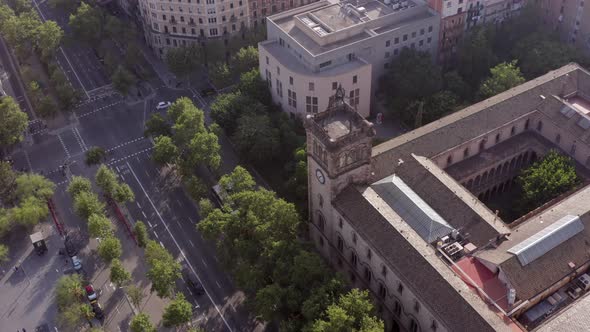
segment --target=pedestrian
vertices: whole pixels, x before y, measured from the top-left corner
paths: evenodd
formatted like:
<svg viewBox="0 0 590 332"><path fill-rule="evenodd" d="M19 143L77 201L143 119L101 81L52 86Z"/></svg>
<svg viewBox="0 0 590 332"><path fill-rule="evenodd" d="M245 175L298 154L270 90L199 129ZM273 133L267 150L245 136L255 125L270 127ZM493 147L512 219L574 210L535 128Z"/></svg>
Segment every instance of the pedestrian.
<svg viewBox="0 0 590 332"><path fill-rule="evenodd" d="M14 269L16 273L18 270L18 266L15 266Z"/></svg>

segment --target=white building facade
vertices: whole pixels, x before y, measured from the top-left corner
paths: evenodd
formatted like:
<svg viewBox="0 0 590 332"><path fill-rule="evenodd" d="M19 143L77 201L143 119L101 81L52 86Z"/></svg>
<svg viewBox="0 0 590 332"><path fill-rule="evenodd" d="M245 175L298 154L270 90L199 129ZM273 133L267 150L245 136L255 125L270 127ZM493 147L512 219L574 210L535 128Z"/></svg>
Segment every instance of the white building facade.
<svg viewBox="0 0 590 332"><path fill-rule="evenodd" d="M325 0L267 17L267 41L259 43L259 63L261 76L269 83L274 101L282 106L284 110L299 116L316 113L327 108L339 85L345 90L348 103L365 118L370 115L371 103L380 78L387 70L391 61L405 47L414 48L436 54L438 41L440 18L424 1L380 1L374 0L366 2L332 1Z"/></svg>

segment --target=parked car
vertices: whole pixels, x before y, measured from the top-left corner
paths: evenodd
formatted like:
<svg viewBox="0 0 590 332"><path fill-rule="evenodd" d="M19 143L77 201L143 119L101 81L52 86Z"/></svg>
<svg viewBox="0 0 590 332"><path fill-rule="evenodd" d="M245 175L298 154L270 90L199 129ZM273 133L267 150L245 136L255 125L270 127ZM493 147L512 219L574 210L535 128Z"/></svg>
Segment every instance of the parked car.
<svg viewBox="0 0 590 332"><path fill-rule="evenodd" d="M94 289L92 285L90 284L86 286L85 285L85 289L87 296L88 300L92 302L93 300L97 299L97 294Z"/></svg>
<svg viewBox="0 0 590 332"><path fill-rule="evenodd" d="M169 101L162 101L157 104L156 109L159 110L165 109L171 106L171 102Z"/></svg>
<svg viewBox="0 0 590 332"><path fill-rule="evenodd" d="M65 250L67 254L69 257L73 257L77 255L77 251L76 247L73 242L68 235L66 238L64 242Z"/></svg>
<svg viewBox="0 0 590 332"><path fill-rule="evenodd" d="M80 259L77 256L73 256L71 257L72 263L74 270L79 271L82 269L82 263Z"/></svg>
<svg viewBox="0 0 590 332"><path fill-rule="evenodd" d="M95 319L96 318L100 320L104 318L104 312L99 302L96 301L96 302L91 303L93 311L95 315Z"/></svg>
<svg viewBox="0 0 590 332"><path fill-rule="evenodd" d="M196 295L201 295L205 293L205 289L192 273L187 269L186 268L183 272L183 276L190 290Z"/></svg>
<svg viewBox="0 0 590 332"><path fill-rule="evenodd" d="M211 96L216 94L216 90L212 88L206 88L201 90L201 95L204 96Z"/></svg>

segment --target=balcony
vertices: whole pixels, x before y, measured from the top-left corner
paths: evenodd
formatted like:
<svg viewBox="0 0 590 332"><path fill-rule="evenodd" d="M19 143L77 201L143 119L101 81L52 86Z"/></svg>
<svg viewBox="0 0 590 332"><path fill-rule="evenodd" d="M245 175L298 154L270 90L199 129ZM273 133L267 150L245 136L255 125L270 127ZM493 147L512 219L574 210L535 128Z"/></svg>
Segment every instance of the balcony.
<svg viewBox="0 0 590 332"><path fill-rule="evenodd" d="M174 24L178 24L178 22L175 18L171 18L169 22L169 23Z"/></svg>
<svg viewBox="0 0 590 332"><path fill-rule="evenodd" d="M237 17L233 15L230 17L230 22L233 22L231 23L236 22L237 22Z"/></svg>

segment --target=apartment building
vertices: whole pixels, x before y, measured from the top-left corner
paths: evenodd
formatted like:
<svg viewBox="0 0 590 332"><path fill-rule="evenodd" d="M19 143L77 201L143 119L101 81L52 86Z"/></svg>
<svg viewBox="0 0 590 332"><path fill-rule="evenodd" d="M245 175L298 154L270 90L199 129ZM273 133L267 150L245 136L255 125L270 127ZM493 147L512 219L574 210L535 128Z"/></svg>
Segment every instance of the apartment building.
<svg viewBox="0 0 590 332"><path fill-rule="evenodd" d="M518 14L520 10L525 4L527 0L483 0L483 23L500 23L505 20L509 18L513 15Z"/></svg>
<svg viewBox="0 0 590 332"><path fill-rule="evenodd" d="M590 306L590 259L588 253L590 238L590 129L590 73L576 64L570 64L422 127L375 146L371 144L376 130L345 100L342 89L337 89L334 103L322 112L306 116L310 216L309 233L318 251L356 287L368 289L375 299L377 310L384 319L387 331L571 331L586 330L590 323L587 311ZM511 208L516 179L522 170L554 149L576 161L578 175L583 179L579 187L550 201L510 223L493 210Z"/></svg>
<svg viewBox="0 0 590 332"><path fill-rule="evenodd" d="M468 11L468 0L429 0L429 4L435 11L439 13L441 18L439 40L438 59L440 63L447 64L452 61L456 53L458 44L463 36L467 19Z"/></svg>
<svg viewBox="0 0 590 332"><path fill-rule="evenodd" d="M379 79L387 70L392 59L396 57L402 48L407 47L427 51L437 55L440 17L423 0L405 1L348 1L324 0L267 17L267 40L259 44L259 63L261 76L268 82L274 101L282 106L283 110L302 117L326 109L333 102L335 93L340 86L345 91L348 102L364 117L369 116L371 104Z"/></svg>
<svg viewBox="0 0 590 332"><path fill-rule="evenodd" d="M560 1L548 0L537 0L536 3L541 9L545 23L560 34L562 39L576 46L580 49L586 52L590 52L590 7L582 0L564 0Z"/></svg>
<svg viewBox="0 0 590 332"><path fill-rule="evenodd" d="M264 21L267 16L271 15L314 2L316 0L248 0L248 8L249 26L256 27L260 24L264 24Z"/></svg>

